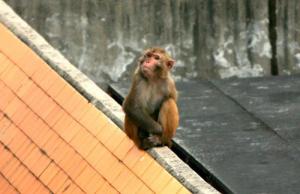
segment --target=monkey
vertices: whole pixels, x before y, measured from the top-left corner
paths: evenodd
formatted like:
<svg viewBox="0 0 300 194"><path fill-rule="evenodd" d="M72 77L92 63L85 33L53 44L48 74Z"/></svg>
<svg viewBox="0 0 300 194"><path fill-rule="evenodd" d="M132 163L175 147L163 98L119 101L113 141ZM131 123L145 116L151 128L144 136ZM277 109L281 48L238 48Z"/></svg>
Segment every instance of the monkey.
<svg viewBox="0 0 300 194"><path fill-rule="evenodd" d="M174 135L179 124L179 116L177 104L177 92L175 84L170 72L175 62L171 57L164 49L158 47L154 47L144 51L143 55L139 58L137 66L133 76L129 93L122 104L125 115L124 124L124 129L129 138L132 139L139 149L146 150L151 148L165 145L170 147L172 143L171 140Z"/></svg>

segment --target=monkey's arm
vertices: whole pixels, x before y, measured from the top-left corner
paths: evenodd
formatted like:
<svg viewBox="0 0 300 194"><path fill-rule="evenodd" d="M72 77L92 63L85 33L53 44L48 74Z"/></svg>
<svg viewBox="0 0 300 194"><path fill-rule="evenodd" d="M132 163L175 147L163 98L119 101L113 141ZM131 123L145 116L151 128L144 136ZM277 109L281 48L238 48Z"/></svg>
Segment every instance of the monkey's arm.
<svg viewBox="0 0 300 194"><path fill-rule="evenodd" d="M123 105L124 112L140 127L145 130L146 130L150 133L155 134L162 134L162 129L161 125L157 122L139 106L138 106L136 102L125 101Z"/></svg>

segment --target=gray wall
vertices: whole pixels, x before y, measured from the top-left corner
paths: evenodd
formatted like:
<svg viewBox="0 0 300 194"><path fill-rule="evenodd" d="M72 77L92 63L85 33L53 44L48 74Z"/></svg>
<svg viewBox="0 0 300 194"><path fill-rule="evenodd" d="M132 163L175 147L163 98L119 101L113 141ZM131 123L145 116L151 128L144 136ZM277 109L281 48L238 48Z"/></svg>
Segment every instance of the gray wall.
<svg viewBox="0 0 300 194"><path fill-rule="evenodd" d="M278 59L279 69L281 74L290 74L300 72L300 0L277 0L277 20L278 24L277 27L278 39L277 43Z"/></svg>
<svg viewBox="0 0 300 194"><path fill-rule="evenodd" d="M177 61L176 67L173 71L176 79L181 80L197 78L224 78L233 76L244 77L270 75L271 69L271 57L277 60L279 74L288 74L300 72L300 0L268 0L276 3L275 7L276 21L275 25L277 38L274 44L277 56L273 56L272 48L269 33L269 6L267 0L157 0L150 1L146 0L54 0L5 0L22 17L34 28L44 36L54 47L58 49L74 64L94 80L101 83L109 81L118 81L129 78L139 54L143 49L156 45L164 47L171 52Z"/></svg>

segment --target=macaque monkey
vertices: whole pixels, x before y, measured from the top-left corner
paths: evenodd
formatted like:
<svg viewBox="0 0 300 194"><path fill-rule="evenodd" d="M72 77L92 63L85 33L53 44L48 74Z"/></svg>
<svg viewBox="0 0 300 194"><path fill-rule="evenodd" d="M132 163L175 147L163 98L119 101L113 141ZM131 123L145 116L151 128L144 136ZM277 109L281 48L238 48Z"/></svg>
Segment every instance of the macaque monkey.
<svg viewBox="0 0 300 194"><path fill-rule="evenodd" d="M130 91L123 104L123 109L125 113L125 117L124 126L126 134L132 139L139 148L145 150L157 146L165 146L163 145L171 146L171 138L174 136L179 123L179 119L178 110L176 102L177 98L177 93L174 81L171 77L170 71L175 62L167 53L163 48L152 48L147 50L146 50L138 62L138 65L134 73Z"/></svg>

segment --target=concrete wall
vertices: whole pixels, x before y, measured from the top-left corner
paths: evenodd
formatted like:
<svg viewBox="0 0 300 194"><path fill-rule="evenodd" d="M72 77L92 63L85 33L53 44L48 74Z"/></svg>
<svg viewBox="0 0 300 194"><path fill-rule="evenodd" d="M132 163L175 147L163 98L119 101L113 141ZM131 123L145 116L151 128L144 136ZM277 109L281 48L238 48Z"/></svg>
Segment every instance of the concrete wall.
<svg viewBox="0 0 300 194"><path fill-rule="evenodd" d="M280 74L291 74L300 72L300 0L277 0L277 35L278 33L277 41L277 45L278 61Z"/></svg>
<svg viewBox="0 0 300 194"><path fill-rule="evenodd" d="M280 74L288 74L300 72L300 48L299 44L300 28L300 16L297 10L300 6L299 0L263 0L229 0L225 1L213 0L165 0L143 1L127 0L121 1L91 0L87 1L81 0L57 0L53 1L39 0L5 0L22 17L48 40L53 46L61 51L69 60L90 77L97 82L118 81L129 77L134 68L137 57L144 48L157 45L167 48L178 61L174 72L176 79L211 78L224 78L233 76L244 77L270 75L271 69L271 60L273 52L269 34L269 2L274 4L273 10L276 15L275 26L277 38L273 44L276 49L274 58L277 62L278 69Z"/></svg>

